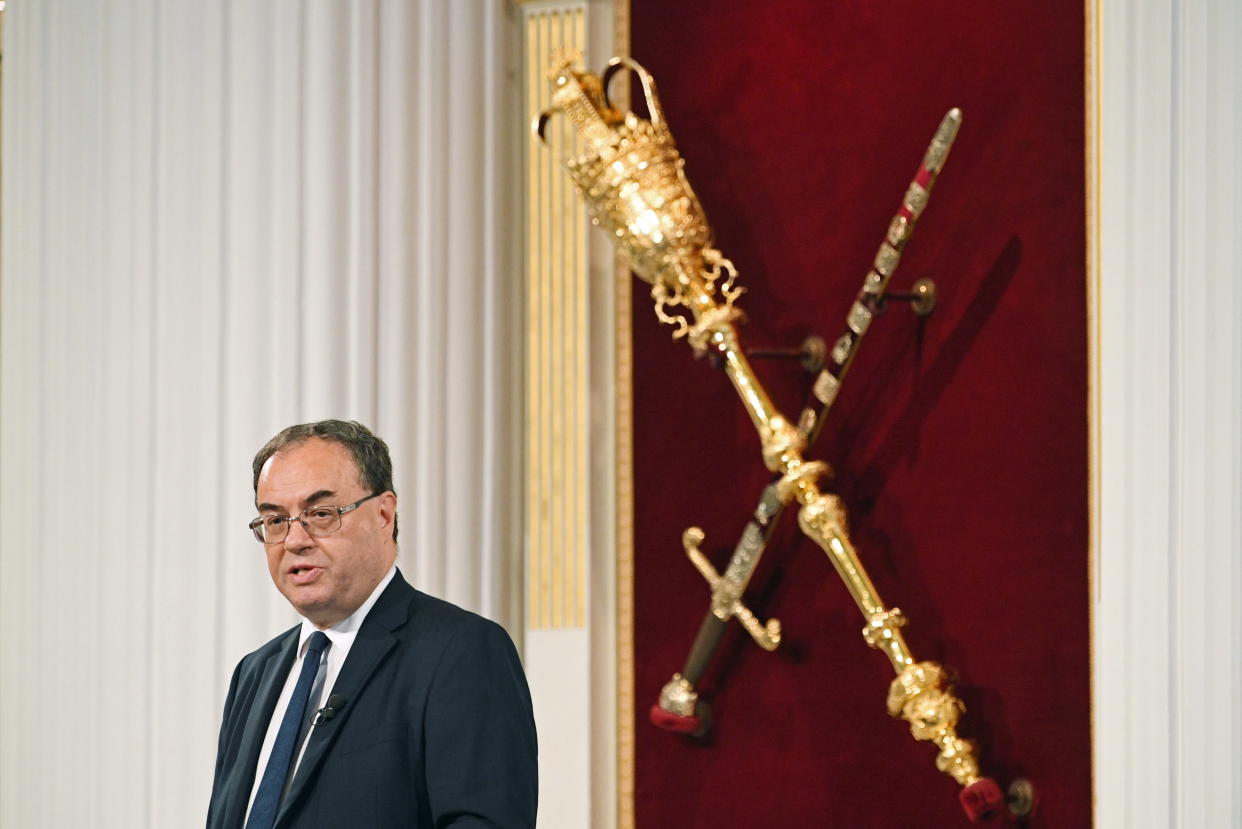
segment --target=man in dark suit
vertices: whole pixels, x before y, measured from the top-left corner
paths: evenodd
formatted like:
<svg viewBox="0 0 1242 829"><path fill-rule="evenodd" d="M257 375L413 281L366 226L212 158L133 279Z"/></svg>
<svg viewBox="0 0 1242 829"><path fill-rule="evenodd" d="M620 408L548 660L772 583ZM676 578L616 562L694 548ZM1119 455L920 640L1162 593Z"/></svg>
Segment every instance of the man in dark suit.
<svg viewBox="0 0 1242 829"><path fill-rule="evenodd" d="M397 504L387 446L360 424L327 421L290 427L271 440L254 459L254 484L259 515L250 526L264 547L273 582L303 618L303 622L245 657L235 669L225 705L207 824L210 829L292 829L303 827L534 827L537 796L536 739L528 687L512 641L499 625L411 588L396 569Z"/></svg>

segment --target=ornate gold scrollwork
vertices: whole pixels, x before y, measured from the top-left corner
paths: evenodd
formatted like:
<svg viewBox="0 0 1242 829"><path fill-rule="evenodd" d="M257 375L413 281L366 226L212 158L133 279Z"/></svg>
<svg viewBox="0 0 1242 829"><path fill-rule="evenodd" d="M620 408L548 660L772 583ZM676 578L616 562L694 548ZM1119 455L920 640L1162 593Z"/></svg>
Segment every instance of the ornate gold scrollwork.
<svg viewBox="0 0 1242 829"><path fill-rule="evenodd" d="M914 737L919 740L932 741L940 750L936 760L937 769L951 775L961 786L969 786L980 781L975 744L958 736L955 728L966 707L955 694L952 681L947 670L936 662L920 662L907 666L890 685L887 703L890 715L906 720Z"/></svg>

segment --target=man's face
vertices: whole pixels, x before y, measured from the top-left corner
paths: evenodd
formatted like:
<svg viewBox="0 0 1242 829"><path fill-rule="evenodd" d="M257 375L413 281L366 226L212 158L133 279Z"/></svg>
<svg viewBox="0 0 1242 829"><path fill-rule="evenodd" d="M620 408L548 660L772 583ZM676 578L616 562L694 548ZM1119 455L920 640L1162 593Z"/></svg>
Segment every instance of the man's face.
<svg viewBox="0 0 1242 829"><path fill-rule="evenodd" d="M397 498L391 491L366 502L341 517L341 526L332 534L320 537L310 536L298 521L291 521L287 536L280 542L265 545L269 570L276 587L298 612L322 629L346 619L364 602L395 561L395 544L392 537ZM359 470L348 449L339 443L313 438L280 450L267 460L260 472L255 498L261 515L297 515L312 505L345 506L373 493L364 488Z"/></svg>

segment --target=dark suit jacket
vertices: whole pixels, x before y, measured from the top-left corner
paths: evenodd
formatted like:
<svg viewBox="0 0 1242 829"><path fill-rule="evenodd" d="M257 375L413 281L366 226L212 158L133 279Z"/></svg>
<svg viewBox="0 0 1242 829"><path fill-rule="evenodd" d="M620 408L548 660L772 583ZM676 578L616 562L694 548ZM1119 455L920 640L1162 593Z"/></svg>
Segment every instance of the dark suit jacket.
<svg viewBox="0 0 1242 829"><path fill-rule="evenodd" d="M336 716L311 729L302 760L277 815L276 829L360 827L534 827L537 798L537 751L531 701L521 664L507 632L494 623L410 587L398 572L367 615L330 692L348 700ZM225 705L207 824L210 829L242 829L262 742L279 694L293 662L299 629L295 627L245 657L235 669Z"/></svg>

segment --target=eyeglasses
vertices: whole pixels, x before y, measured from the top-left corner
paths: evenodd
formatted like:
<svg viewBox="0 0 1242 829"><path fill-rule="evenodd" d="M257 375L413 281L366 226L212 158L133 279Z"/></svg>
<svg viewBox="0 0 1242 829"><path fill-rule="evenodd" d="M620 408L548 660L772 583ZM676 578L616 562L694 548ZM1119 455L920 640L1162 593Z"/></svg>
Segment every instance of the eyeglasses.
<svg viewBox="0 0 1242 829"><path fill-rule="evenodd" d="M332 505L316 505L307 508L295 516L268 515L255 518L248 525L259 542L266 544L278 543L286 538L292 521L298 521L310 536L321 537L330 535L340 528L343 515L358 508L361 504L384 493L376 492L346 506L340 507Z"/></svg>

